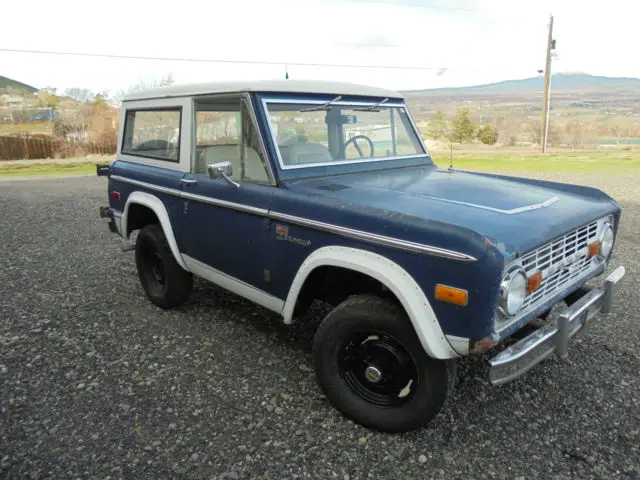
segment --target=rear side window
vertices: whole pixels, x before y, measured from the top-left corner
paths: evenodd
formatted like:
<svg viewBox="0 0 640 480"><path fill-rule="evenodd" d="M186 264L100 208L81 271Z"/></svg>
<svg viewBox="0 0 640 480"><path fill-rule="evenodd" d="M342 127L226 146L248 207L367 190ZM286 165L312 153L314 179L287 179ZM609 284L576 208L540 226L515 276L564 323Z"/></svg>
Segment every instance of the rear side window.
<svg viewBox="0 0 640 480"><path fill-rule="evenodd" d="M164 109L128 110L126 114L122 153L139 156L175 162L179 162L181 113L181 108L162 108Z"/></svg>

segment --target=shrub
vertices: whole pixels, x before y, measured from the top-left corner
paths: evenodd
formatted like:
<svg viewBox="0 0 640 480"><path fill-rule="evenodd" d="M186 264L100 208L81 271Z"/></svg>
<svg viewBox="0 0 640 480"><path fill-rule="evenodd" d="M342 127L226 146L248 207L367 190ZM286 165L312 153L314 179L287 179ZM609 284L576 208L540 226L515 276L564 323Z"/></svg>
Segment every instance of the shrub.
<svg viewBox="0 0 640 480"><path fill-rule="evenodd" d="M498 138L498 134L497 130L490 125L484 125L478 130L477 137L483 144L488 145L493 145L497 142Z"/></svg>

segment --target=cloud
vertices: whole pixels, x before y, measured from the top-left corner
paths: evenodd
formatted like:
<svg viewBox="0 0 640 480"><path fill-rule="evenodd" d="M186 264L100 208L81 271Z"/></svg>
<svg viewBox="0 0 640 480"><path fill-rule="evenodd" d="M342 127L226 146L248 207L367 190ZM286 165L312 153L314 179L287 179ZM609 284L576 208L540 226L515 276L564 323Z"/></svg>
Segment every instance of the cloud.
<svg viewBox="0 0 640 480"><path fill-rule="evenodd" d="M0 29L0 44L7 48L68 51L160 57L271 61L282 65L259 65L126 60L0 53L1 74L33 85L117 90L135 84L139 78L154 78L172 71L178 83L240 79L283 78L287 62L291 78L343 80L397 89L413 89L474 84L532 76L543 65L549 9L553 8L559 57L554 62L554 71L580 70L612 76L640 76L639 63L630 61L629 50L640 41L640 31L635 25L640 14L640 2L609 0L606 6L577 0L541 0L524 4L513 0L261 0L236 0L232 2L206 2L182 0L179 8L171 10L156 8L150 1L112 0L110 8L101 10L99 24L129 32L124 36L97 29L82 0L59 0L52 11L45 0L32 0L30 8L48 13L30 18L30 35L25 36L21 22L5 22ZM436 70L405 70L291 66L291 62L329 64L431 67ZM22 6L19 2L9 2L1 8L5 18L20 18ZM51 25L67 25L53 36L49 35ZM212 17L242 20L211 23Z"/></svg>
<svg viewBox="0 0 640 480"><path fill-rule="evenodd" d="M358 38L351 40L347 40L339 39L332 43L337 45L341 45L358 48L400 48L402 45L395 42L387 36L377 33L371 32L373 33L367 33Z"/></svg>

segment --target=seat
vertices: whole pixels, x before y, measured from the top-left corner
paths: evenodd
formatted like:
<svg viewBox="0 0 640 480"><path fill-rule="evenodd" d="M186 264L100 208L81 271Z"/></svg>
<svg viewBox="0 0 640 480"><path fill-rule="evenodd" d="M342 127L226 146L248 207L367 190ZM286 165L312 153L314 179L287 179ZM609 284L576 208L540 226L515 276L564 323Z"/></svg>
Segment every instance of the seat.
<svg viewBox="0 0 640 480"><path fill-rule="evenodd" d="M283 163L290 165L325 163L332 163L334 160L330 152L324 145L317 143L300 143L298 144L293 144L288 146L286 154L283 159Z"/></svg>

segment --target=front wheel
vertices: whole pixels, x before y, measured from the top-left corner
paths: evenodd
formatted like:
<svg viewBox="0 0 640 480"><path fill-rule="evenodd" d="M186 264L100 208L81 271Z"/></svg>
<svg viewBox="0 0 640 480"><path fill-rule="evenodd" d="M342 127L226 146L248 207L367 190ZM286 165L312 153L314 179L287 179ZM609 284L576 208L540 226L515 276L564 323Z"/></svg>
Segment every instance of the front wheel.
<svg viewBox="0 0 640 480"><path fill-rule="evenodd" d="M346 416L365 426L383 431L398 432L413 430L427 424L442 408L455 376L455 362L432 359L426 354L402 308L393 302L371 295L357 295L346 300L327 315L314 336L313 357L316 374L321 387L329 400Z"/></svg>
<svg viewBox="0 0 640 480"><path fill-rule="evenodd" d="M192 274L181 268L176 261L171 251L167 240L160 226L154 224L143 227L137 237L135 254L138 274L141 284L148 298L159 307L166 309L174 308L186 302L190 295L192 288Z"/></svg>

